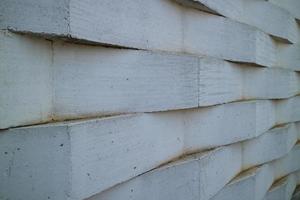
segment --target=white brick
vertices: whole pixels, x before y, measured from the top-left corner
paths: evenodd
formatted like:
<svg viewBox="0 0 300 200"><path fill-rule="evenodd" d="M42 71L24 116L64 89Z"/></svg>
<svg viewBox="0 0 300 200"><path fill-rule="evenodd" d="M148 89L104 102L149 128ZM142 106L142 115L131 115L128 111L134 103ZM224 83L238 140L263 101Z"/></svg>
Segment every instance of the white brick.
<svg viewBox="0 0 300 200"><path fill-rule="evenodd" d="M160 123L160 117L154 118L148 115L137 115L135 116L124 116L105 119L87 121L82 123L73 123L49 125L8 130L1 133L0 146L0 160L1 158L0 169L1 173L0 190L1 195L7 198L16 199L20 198L27 199L47 199L48 195L51 199L82 199L92 195L109 187L145 172L179 155L183 152L182 145L183 140L181 127L175 127L176 123L169 126L168 118L164 118L163 123Z"/></svg>
<svg viewBox="0 0 300 200"><path fill-rule="evenodd" d="M173 199L254 199L261 200L274 180L276 180L265 199L290 199L294 189L300 181L300 133L300 84L299 52L299 44L283 44L298 41L299 27L290 12L269 2L255 0L249 1L235 0L219 3L205 0L181 1L206 12L183 6L170 0L135 1L57 0L46 2L39 0L3 0L0 4L0 59L2 64L0 70L0 130L0 145L0 199L57 199L61 200L102 199ZM36 124L62 120L75 120L15 128L10 127ZM275 41L271 35L282 41ZM253 100L232 103L240 100Z"/></svg>
<svg viewBox="0 0 300 200"><path fill-rule="evenodd" d="M298 142L289 153L285 156L279 159L272 162L272 166L274 167L274 178L277 179L285 176L291 173L298 171L300 168L300 145Z"/></svg>
<svg viewBox="0 0 300 200"><path fill-rule="evenodd" d="M215 195L211 200L216 200L220 199L224 200L228 199L232 200L237 199L247 199L252 200L256 199L260 200L266 195L265 199L290 199L290 195L291 195L297 182L299 182L299 168L300 170L299 161L299 143L285 156L281 155L281 158L266 164L244 171L237 176ZM256 156L265 152L260 146L258 139L254 139L249 141L258 144L258 148L256 150ZM254 149L244 149L243 144L242 145L242 159L250 155L245 154L245 150L250 150L254 151ZM277 179L289 175L287 179L282 179L288 181L280 181ZM277 180L269 191L268 190L276 178ZM276 134L279 133L265 133L262 137L265 135ZM266 143L264 144L270 148L273 146ZM265 162L269 162L266 159Z"/></svg>
<svg viewBox="0 0 300 200"><path fill-rule="evenodd" d="M51 198L52 199L66 199L71 195L69 181L72 176L70 157L70 144L68 136L67 127L55 126L47 126L49 127L35 128L27 128L11 130L7 132L3 130L0 135L0 195L1 199L30 199L34 200Z"/></svg>
<svg viewBox="0 0 300 200"><path fill-rule="evenodd" d="M276 120L278 124L286 123L291 122L299 121L300 117L300 96L298 96L285 100L280 100L277 102L276 103Z"/></svg>
<svg viewBox="0 0 300 200"><path fill-rule="evenodd" d="M192 53L209 55L227 60L244 62L247 63L254 63L265 66L272 66L275 62L275 46L274 42L270 37L258 30L250 26L232 21L223 17L209 14L191 9L190 11L185 13L184 20L185 29L184 40L185 50Z"/></svg>
<svg viewBox="0 0 300 200"><path fill-rule="evenodd" d="M238 65L218 59L216 59L209 57L201 57L199 60L199 106L207 106L230 101L233 101L237 99L241 99L243 90L243 81L242 81L244 74L244 70L243 66ZM252 68L251 64L248 68Z"/></svg>
<svg viewBox="0 0 300 200"><path fill-rule="evenodd" d="M63 118L85 116L92 116L115 113L139 112L144 111L156 111L197 107L198 105L198 58L192 56L131 50L114 49L81 45L63 44L54 44L54 90L55 96L53 102L55 118Z"/></svg>
<svg viewBox="0 0 300 200"><path fill-rule="evenodd" d="M254 168L241 173L236 177L214 196L209 200L242 200L240 199L247 200L260 200L264 197L267 192L269 187L272 185L273 179L272 169L270 168L268 164L266 164L259 167Z"/></svg>
<svg viewBox="0 0 300 200"><path fill-rule="evenodd" d="M286 1L278 0L268 0L269 2L274 3L274 4L287 10L292 14L299 20L300 20L300 2L297 0L284 0Z"/></svg>
<svg viewBox="0 0 300 200"><path fill-rule="evenodd" d="M64 36L68 36L69 32L69 16L67 8L70 0L62 0L40 1L39 2L32 0L1 0L0 10L1 16L0 28L3 29L7 28L19 31L31 33L37 33L46 34L50 36L59 35Z"/></svg>
<svg viewBox="0 0 300 200"><path fill-rule="evenodd" d="M26 38L4 31L1 31L0 40L1 45L0 50L0 58L1 62L0 67L0 93L3 95L0 95L0 128L6 128L10 126L16 126L22 124L40 123L51 119L52 80L50 67L51 65L51 48L50 43L30 37Z"/></svg>
<svg viewBox="0 0 300 200"><path fill-rule="evenodd" d="M194 172L200 170L191 166L191 161L182 160L181 162L172 162L166 165L111 188L88 199L90 200L105 199L139 199L143 198L152 199L175 199L183 197L186 199L207 199L207 196L201 196L202 192L207 190L201 188L201 177L200 179L200 186L197 180L200 174ZM270 163L243 172L221 189L221 187L212 194L210 199L241 199L240 196L244 199L262 199L267 192L266 199L272 199L273 195L282 197L285 196L290 197L297 183L297 172L300 168L299 163L299 158L297 161L299 145L296 145L290 153L286 156ZM267 191L274 180L287 175L291 173L295 173L289 176L288 183L277 188L275 183L269 192ZM206 167L211 167L212 160L211 158L210 162L206 161L205 168L201 165L200 176L202 172L206 172ZM227 174L230 167L228 163L224 165L222 165L223 169L222 177ZM220 181L215 178L213 182L205 184L208 188L212 186L215 190L215 184ZM230 161L238 164L237 155ZM203 180L210 180L210 176L208 172ZM210 169L210 173L215 174L220 178L220 174L212 172L215 168ZM219 158L215 158L215 162L224 162ZM235 144L224 148L235 147L240 144ZM200 191L199 196L197 190L200 187ZM241 160L242 156L239 157Z"/></svg>
<svg viewBox="0 0 300 200"><path fill-rule="evenodd" d="M175 0L181 3L201 10L219 14L221 15L240 22L254 26L272 35L284 40L295 43L299 41L298 35L299 33L297 24L293 16L287 11L271 3L263 1L257 0L236 0L232 1L224 0L226 1L210 0Z"/></svg>
<svg viewBox="0 0 300 200"><path fill-rule="evenodd" d="M248 99L265 99L267 98L272 99L276 99L285 98L293 96L298 93L300 88L299 86L300 76L296 73L292 71L281 69L277 69L273 68L273 69L264 68L244 67L243 70L243 79L244 83L243 90L243 98Z"/></svg>
<svg viewBox="0 0 300 200"><path fill-rule="evenodd" d="M287 11L275 5L265 1L255 0L244 0L245 5L244 6L244 15L240 21L257 27L265 32L284 40L288 40L290 42L295 43L299 43L299 34L298 25L296 21L292 15Z"/></svg>
<svg viewBox="0 0 300 200"><path fill-rule="evenodd" d="M276 128L272 129L268 131L262 135L256 138L246 141L242 143L243 155L243 168L247 168L265 163L282 157L288 153L292 148L297 141L298 133L294 123L292 123Z"/></svg>
<svg viewBox="0 0 300 200"><path fill-rule="evenodd" d="M233 146L223 147L217 149L206 153L193 155L182 160L176 161L137 177L129 181L116 186L93 197L89 200L104 199L108 200L111 199L157 199L155 200L164 199L201 199L206 200L213 196L219 190L240 170L240 145L234 145ZM225 168L222 166L228 166Z"/></svg>
<svg viewBox="0 0 300 200"><path fill-rule="evenodd" d="M265 200L290 200L292 196L294 190L296 186L296 179L295 174L292 174L278 181L273 185L272 186L266 195L264 199Z"/></svg>
<svg viewBox="0 0 300 200"><path fill-rule="evenodd" d="M2 131L0 141L0 159L4 161L0 163L0 177L4 185L0 185L0 192L10 198L17 198L22 195L28 199L40 199L47 195L63 199L69 196L74 199L85 198L150 170L185 153L228 144L255 137L263 132L270 127L262 126L258 129L256 122L256 101L240 102L200 109L156 113L128 115L84 121L60 123L20 128ZM67 152L60 158L65 160L64 165L57 165L56 161L63 155L51 155L48 159L46 164L42 163L43 157L50 151L55 153L61 148ZM50 174L69 169L70 174L61 174L52 178ZM36 192L31 192L31 188L21 187L24 182L34 187ZM18 193L12 193L9 188L20 188ZM242 123L236 126L236 121L243 119ZM39 148L38 155L30 155ZM57 184L61 185L60 190L55 189ZM39 167L39 171L35 172L35 167ZM267 114L264 118L268 120ZM17 175L23 172L22 176ZM58 146L63 143L63 147ZM40 184L41 180L45 184ZM18 148L22 149L16 152Z"/></svg>
<svg viewBox="0 0 300 200"><path fill-rule="evenodd" d="M229 183L214 196L211 200L216 200L220 199L224 200L229 199L231 200L238 199L252 200L256 199L261 200L265 195L265 199L290 199L291 196L296 185L299 180L299 174L298 170L300 169L299 163L299 159L294 160L293 158L299 157L299 145L296 145L292 151L288 155L283 157L268 164L261 165L242 172ZM257 148L256 155L264 152L259 148ZM288 177L281 180L277 178L286 176ZM273 181L276 179L278 180L272 185ZM281 175L277 174L281 170ZM272 184L271 190L268 189ZM256 139L251 141L257 141ZM242 155L243 157L248 155Z"/></svg>
<svg viewBox="0 0 300 200"><path fill-rule="evenodd" d="M268 101L252 101L248 102L244 102L234 103L205 108L198 109L187 111L183 118L184 119L186 131L185 146L188 152L192 152L199 149L199 144L206 148L228 144L240 141L260 135L264 132L271 128L274 123L269 115L272 111L269 106L270 105ZM259 117L262 119L258 121ZM260 112L261 110L266 112Z"/></svg>
<svg viewBox="0 0 300 200"><path fill-rule="evenodd" d="M268 101L264 100L266 101L256 101L256 136L258 136L260 135L260 131L258 130L267 130L271 128L275 123L276 125L276 116L277 108L275 103L273 102L275 101Z"/></svg>
<svg viewBox="0 0 300 200"><path fill-rule="evenodd" d="M72 155L71 159L73 176L71 180L72 190L75 199L82 199L97 193L117 184L150 170L167 161L182 154L183 150L183 131L181 126L176 124L176 116L167 116L157 117L150 115L143 115L141 116L133 116L129 118L125 117L118 117L106 120L102 120L97 123L92 121L89 123L76 125L70 128L71 133Z"/></svg>
<svg viewBox="0 0 300 200"><path fill-rule="evenodd" d="M221 1L213 0L174 0L176 1L183 5L185 5L196 8L200 10L204 10L204 11L232 18L237 18L243 15L243 11L244 1L240 0L225 0Z"/></svg>
<svg viewBox="0 0 300 200"><path fill-rule="evenodd" d="M298 75L294 72L277 69L258 68L251 65L240 65L208 57L201 57L177 54L137 50L128 50L81 45L56 42L52 45L50 42L29 37L21 36L2 31L0 35L6 50L0 51L0 56L4 61L1 67L2 83L0 87L1 93L11 94L1 96L2 110L0 128L5 128L54 120L70 119L119 113L160 111L207 106L239 100L257 98L263 99L270 98L286 98L298 93L295 82L300 80ZM265 119L261 120L257 114L258 123L264 123ZM271 111L270 120L274 117ZM15 79L16 75L22 78ZM10 83L8 88L6 83Z"/></svg>
<svg viewBox="0 0 300 200"><path fill-rule="evenodd" d="M277 45L277 61L275 65L281 67L291 69L296 71L300 71L300 65L299 67L300 57L300 44L292 44L294 45L286 44L279 44L281 45ZM298 75L299 77L299 74Z"/></svg>
<svg viewBox="0 0 300 200"><path fill-rule="evenodd" d="M134 177L144 177L142 174L187 152L196 151L207 148L240 141L256 136L254 123L250 120L256 117L247 114L254 108L251 104L248 105L244 102L222 105L223 112L213 110L219 107L211 107L212 114L207 113L202 117L194 111L179 111L150 114L141 114L129 115L84 121L61 123L13 129L1 132L0 138L0 159L4 162L0 163L1 180L0 191L6 198L42 199L48 197L60 199L79 199L86 198ZM231 157L223 154L203 163L203 168L218 170L210 166L206 166L207 162L222 168L222 174L227 175L226 169L236 171L228 181L242 169L242 154L239 143L239 154L235 154L236 150L228 152ZM272 162L271 165L274 169L274 177L278 178L290 173L299 169L299 145L296 145L288 155ZM218 176L218 181L214 178L208 180L200 179L206 181L204 185L222 184L215 187L202 188L201 193L206 199L214 194L226 184L225 178L218 173L209 173L203 176ZM234 106L244 105L250 109L235 115L241 118L242 113L249 117L240 127L234 126L237 120L227 121L232 117L225 108L229 105ZM240 136L242 126L249 135ZM18 189L18 193L12 192L11 188ZM230 164L219 164L220 160ZM213 120L217 123L205 123ZM238 108L229 107L240 112ZM48 162L43 162L46 156ZM235 145L227 147L231 149ZM234 167L223 167L233 165ZM222 118L227 120L222 122ZM23 188L25 182L27 186ZM170 190L175 189L171 186ZM185 166L183 171L187 170Z"/></svg>
<svg viewBox="0 0 300 200"><path fill-rule="evenodd" d="M196 54L205 54L235 61L250 63L255 63L260 65L271 66L274 62L275 57L273 40L270 37L257 29L247 25L232 21L220 16L216 16L192 9L184 7L172 1L156 0L149 1L145 0L134 1L126 0L121 2L116 0L103 0L100 2L96 0L81 1L79 0L65 0L57 3L57 0L49 2L28 0L2 0L0 11L3 15L3 19L0 24L0 28L13 30L19 32L28 32L48 37L61 37L78 40L82 42L86 42L120 46L143 49L159 50L181 52L186 52Z"/></svg>

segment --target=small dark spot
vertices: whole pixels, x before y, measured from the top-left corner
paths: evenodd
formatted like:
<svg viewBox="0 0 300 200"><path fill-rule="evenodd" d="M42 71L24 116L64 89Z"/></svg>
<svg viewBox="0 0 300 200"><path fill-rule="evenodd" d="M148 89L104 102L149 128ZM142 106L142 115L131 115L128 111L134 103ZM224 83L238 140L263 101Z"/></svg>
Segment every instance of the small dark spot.
<svg viewBox="0 0 300 200"><path fill-rule="evenodd" d="M112 139L111 143L113 144L114 142Z"/></svg>
<svg viewBox="0 0 300 200"><path fill-rule="evenodd" d="M48 195L47 199L51 199Z"/></svg>
<svg viewBox="0 0 300 200"><path fill-rule="evenodd" d="M20 149L21 148L17 148L18 152Z"/></svg>
<svg viewBox="0 0 300 200"><path fill-rule="evenodd" d="M137 167L136 166L132 169L136 169Z"/></svg>
<svg viewBox="0 0 300 200"><path fill-rule="evenodd" d="M129 190L132 192L133 192L133 189Z"/></svg>
<svg viewBox="0 0 300 200"><path fill-rule="evenodd" d="M90 176L90 173L87 173L87 176Z"/></svg>
<svg viewBox="0 0 300 200"><path fill-rule="evenodd" d="M126 78L127 82L129 79L130 78Z"/></svg>
<svg viewBox="0 0 300 200"><path fill-rule="evenodd" d="M60 144L61 147L65 146L63 145L65 144Z"/></svg>
<svg viewBox="0 0 300 200"><path fill-rule="evenodd" d="M8 154L8 152L4 152L4 154Z"/></svg>

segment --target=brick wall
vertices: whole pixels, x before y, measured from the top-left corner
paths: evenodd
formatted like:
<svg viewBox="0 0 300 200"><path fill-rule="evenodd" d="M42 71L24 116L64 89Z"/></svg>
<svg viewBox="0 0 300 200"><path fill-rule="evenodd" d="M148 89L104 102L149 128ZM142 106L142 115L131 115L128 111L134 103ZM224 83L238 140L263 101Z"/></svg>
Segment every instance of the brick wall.
<svg viewBox="0 0 300 200"><path fill-rule="evenodd" d="M277 0L121 0L0 0L0 196L0 200L41 200L45 199L66 200L178 200L277 200L299 199L300 191L300 139L300 1L294 0L281 1Z"/></svg>

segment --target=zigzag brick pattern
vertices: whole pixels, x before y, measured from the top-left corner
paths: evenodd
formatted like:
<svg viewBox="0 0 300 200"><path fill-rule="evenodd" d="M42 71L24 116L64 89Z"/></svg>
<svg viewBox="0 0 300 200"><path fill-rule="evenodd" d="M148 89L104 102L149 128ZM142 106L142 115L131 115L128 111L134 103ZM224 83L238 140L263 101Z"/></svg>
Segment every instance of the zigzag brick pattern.
<svg viewBox="0 0 300 200"><path fill-rule="evenodd" d="M0 0L0 200L177 200L296 200L300 198L300 6L298 0L222 0L122 0L85 0Z"/></svg>

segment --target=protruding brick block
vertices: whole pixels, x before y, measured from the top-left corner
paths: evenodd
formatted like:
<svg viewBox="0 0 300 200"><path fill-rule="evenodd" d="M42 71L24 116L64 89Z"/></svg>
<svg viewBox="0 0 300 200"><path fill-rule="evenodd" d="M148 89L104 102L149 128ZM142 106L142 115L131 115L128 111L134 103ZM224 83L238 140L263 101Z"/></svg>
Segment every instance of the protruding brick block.
<svg viewBox="0 0 300 200"><path fill-rule="evenodd" d="M292 15L286 10L269 2L256 0L249 1L245 0L226 0L222 1L214 0L175 0L178 2L185 5L196 8L200 10L206 11L224 16L236 21L254 26L264 31L265 32L283 40L294 43L297 43L299 40L299 32L298 28L297 23ZM297 6L298 2L293 5ZM279 3L282 4L288 4L286 3Z"/></svg>
<svg viewBox="0 0 300 200"><path fill-rule="evenodd" d="M274 183L266 195L264 199L265 200L290 200L292 196L294 190L296 186L296 179L295 174L291 174Z"/></svg>
<svg viewBox="0 0 300 200"><path fill-rule="evenodd" d="M260 200L264 197L267 192L269 187L273 184L273 177L272 170L268 164L263 165L243 172L236 177L214 196L209 200L241 200L239 199L248 200Z"/></svg>
<svg viewBox="0 0 300 200"><path fill-rule="evenodd" d="M176 161L137 177L129 181L116 186L89 199L90 200L107 199L105 200L116 199L137 199L155 200L192 199L199 199L208 200L232 178L237 174L241 166L240 167L241 150L239 145L232 145L234 146L223 147L207 152L190 156L178 161Z"/></svg>
<svg viewBox="0 0 300 200"><path fill-rule="evenodd" d="M28 124L45 122L51 120L52 98L51 54L51 47L50 43L39 39L28 37L25 38L21 36L4 31L0 31L0 41L1 45L0 50L0 61L1 59L0 70L0 129L21 125Z"/></svg>
<svg viewBox="0 0 300 200"><path fill-rule="evenodd" d="M298 171L300 168L300 155L299 157L300 149L300 145L298 142L289 153L285 156L272 162L272 166L274 167L274 175L275 179L278 179L283 177L291 173Z"/></svg>
<svg viewBox="0 0 300 200"><path fill-rule="evenodd" d="M297 0L284 0L286 1L278 0L268 0L269 2L274 3L274 4L287 10L295 17L296 17L296 19L300 20L300 2Z"/></svg>
<svg viewBox="0 0 300 200"><path fill-rule="evenodd" d="M284 68L291 69L296 71L300 71L300 65L299 67L300 57L300 44L292 44L294 45L286 44L279 44L281 45L277 45L277 51L276 56L277 54L277 60L275 66L278 66ZM299 74L298 75L299 77Z"/></svg>
<svg viewBox="0 0 300 200"><path fill-rule="evenodd" d="M270 130L258 137L250 140L248 140L242 143L243 149L243 168L247 168L262 164L282 157L288 153L292 148L297 141L298 133L294 123L293 123L278 127Z"/></svg>

